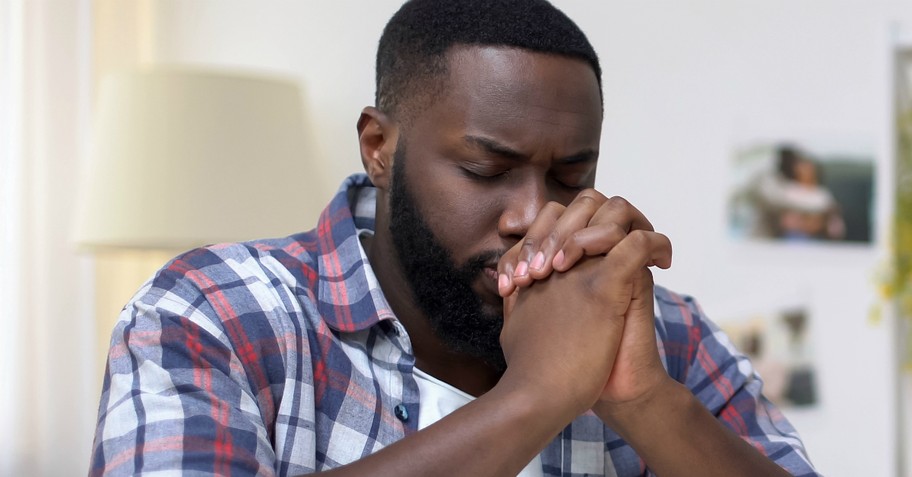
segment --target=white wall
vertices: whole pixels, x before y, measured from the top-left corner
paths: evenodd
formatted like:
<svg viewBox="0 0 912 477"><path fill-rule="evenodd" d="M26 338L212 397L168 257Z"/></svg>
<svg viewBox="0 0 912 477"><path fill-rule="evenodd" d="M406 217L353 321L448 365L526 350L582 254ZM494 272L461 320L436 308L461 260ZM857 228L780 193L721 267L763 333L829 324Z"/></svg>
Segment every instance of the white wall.
<svg viewBox="0 0 912 477"><path fill-rule="evenodd" d="M727 317L800 300L808 307L822 403L818 410L787 413L804 437L812 457L828 475L894 475L891 349L888 328L867 323L868 311L873 302L873 268L880 253L872 247L832 246L827 248L755 246L733 243L726 238L724 201L732 149L753 135L864 144L876 155L881 186L891 183L889 35L894 12L905 14L905 25L911 27L912 4L877 2L664 2L661 10L628 3L614 3L596 23L592 15L583 17L605 63L606 119L599 184L610 192L627 196L673 239L676 252L674 270L657 275L661 283L698 296L710 317ZM878 206L883 217L887 187L882 187Z"/></svg>
<svg viewBox="0 0 912 477"><path fill-rule="evenodd" d="M873 300L872 273L883 246L782 247L738 244L727 240L724 212L732 148L755 136L863 145L877 157L879 217L888 215L891 154L890 66L891 29L912 27L912 4L909 0L803 1L778 0L727 2L706 0L625 2L557 1L589 35L603 63L606 113L598 186L606 193L624 195L640 207L673 240L676 255L673 270L657 274L661 284L697 296L711 317L724 317L801 300L811 313L811 338L819 371L821 405L813 411L789 412L820 469L831 476L895 476L893 396L895 383L890 373L891 340L885 326L866 321ZM362 107L373 102L373 54L384 23L397 7L398 1L272 2L268 4L210 0L190 3L167 0L152 5L151 62L203 64L289 75L299 78L305 92L307 114L312 119L314 145L322 162L323 194L327 199L345 174L360 170L354 124Z"/></svg>

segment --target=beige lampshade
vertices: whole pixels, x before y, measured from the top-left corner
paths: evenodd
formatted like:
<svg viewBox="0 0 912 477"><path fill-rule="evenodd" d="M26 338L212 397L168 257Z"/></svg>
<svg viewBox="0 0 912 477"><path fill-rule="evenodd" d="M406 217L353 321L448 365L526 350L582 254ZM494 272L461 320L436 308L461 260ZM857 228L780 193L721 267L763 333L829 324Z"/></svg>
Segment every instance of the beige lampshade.
<svg viewBox="0 0 912 477"><path fill-rule="evenodd" d="M285 235L310 228L323 203L313 184L315 173L307 167L313 160L305 143L301 96L295 83L274 79L196 70L168 69L121 73L104 79L98 97L90 157L82 182L82 202L75 233L76 244L88 248L184 249L206 244Z"/></svg>

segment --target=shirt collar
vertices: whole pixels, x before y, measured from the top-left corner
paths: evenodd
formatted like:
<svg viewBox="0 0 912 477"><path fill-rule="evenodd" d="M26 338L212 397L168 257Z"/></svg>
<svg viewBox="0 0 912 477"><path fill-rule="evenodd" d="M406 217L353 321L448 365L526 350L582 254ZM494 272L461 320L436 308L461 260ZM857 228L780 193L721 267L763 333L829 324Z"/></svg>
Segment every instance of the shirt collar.
<svg viewBox="0 0 912 477"><path fill-rule="evenodd" d="M376 189L365 174L354 174L345 180L333 199L321 214L316 231L317 243L317 267L319 274L317 288L317 306L322 317L330 328L344 332L354 332L366 329L384 320L396 318L383 294L358 235L373 234L375 226Z"/></svg>

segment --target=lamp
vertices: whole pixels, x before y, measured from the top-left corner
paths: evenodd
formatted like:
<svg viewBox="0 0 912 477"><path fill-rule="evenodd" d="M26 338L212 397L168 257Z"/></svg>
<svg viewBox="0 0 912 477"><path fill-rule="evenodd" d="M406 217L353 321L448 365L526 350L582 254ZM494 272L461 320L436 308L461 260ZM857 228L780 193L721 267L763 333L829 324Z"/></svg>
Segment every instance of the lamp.
<svg viewBox="0 0 912 477"><path fill-rule="evenodd" d="M296 84L278 79L201 70L172 68L127 72L108 76L102 83L98 98L92 147L83 182L81 215L76 223L75 240L79 246L95 250L112 248L177 250L213 243L286 235L313 223L323 203L322 195L306 182L317 174L309 170L300 92Z"/></svg>

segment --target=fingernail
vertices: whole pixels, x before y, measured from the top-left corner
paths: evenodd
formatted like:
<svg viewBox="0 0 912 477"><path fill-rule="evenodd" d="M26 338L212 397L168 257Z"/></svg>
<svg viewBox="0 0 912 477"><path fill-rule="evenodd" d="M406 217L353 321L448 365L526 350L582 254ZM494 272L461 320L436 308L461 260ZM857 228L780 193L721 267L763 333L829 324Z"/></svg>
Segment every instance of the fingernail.
<svg viewBox="0 0 912 477"><path fill-rule="evenodd" d="M557 254L555 256L552 262L553 266L557 268L561 267L564 261L565 257L563 250L559 250Z"/></svg>
<svg viewBox="0 0 912 477"><path fill-rule="evenodd" d="M498 279L498 287L500 291L504 291L508 288L510 284L510 280L508 276L504 273L500 273Z"/></svg>
<svg viewBox="0 0 912 477"><path fill-rule="evenodd" d="M517 265L517 267L515 271L514 276L518 277L522 277L527 275L528 273L528 263L525 261L520 261Z"/></svg>
<svg viewBox="0 0 912 477"><path fill-rule="evenodd" d="M534 257L529 267L534 270L539 270L543 267L544 263L544 256L543 252L539 251Z"/></svg>

